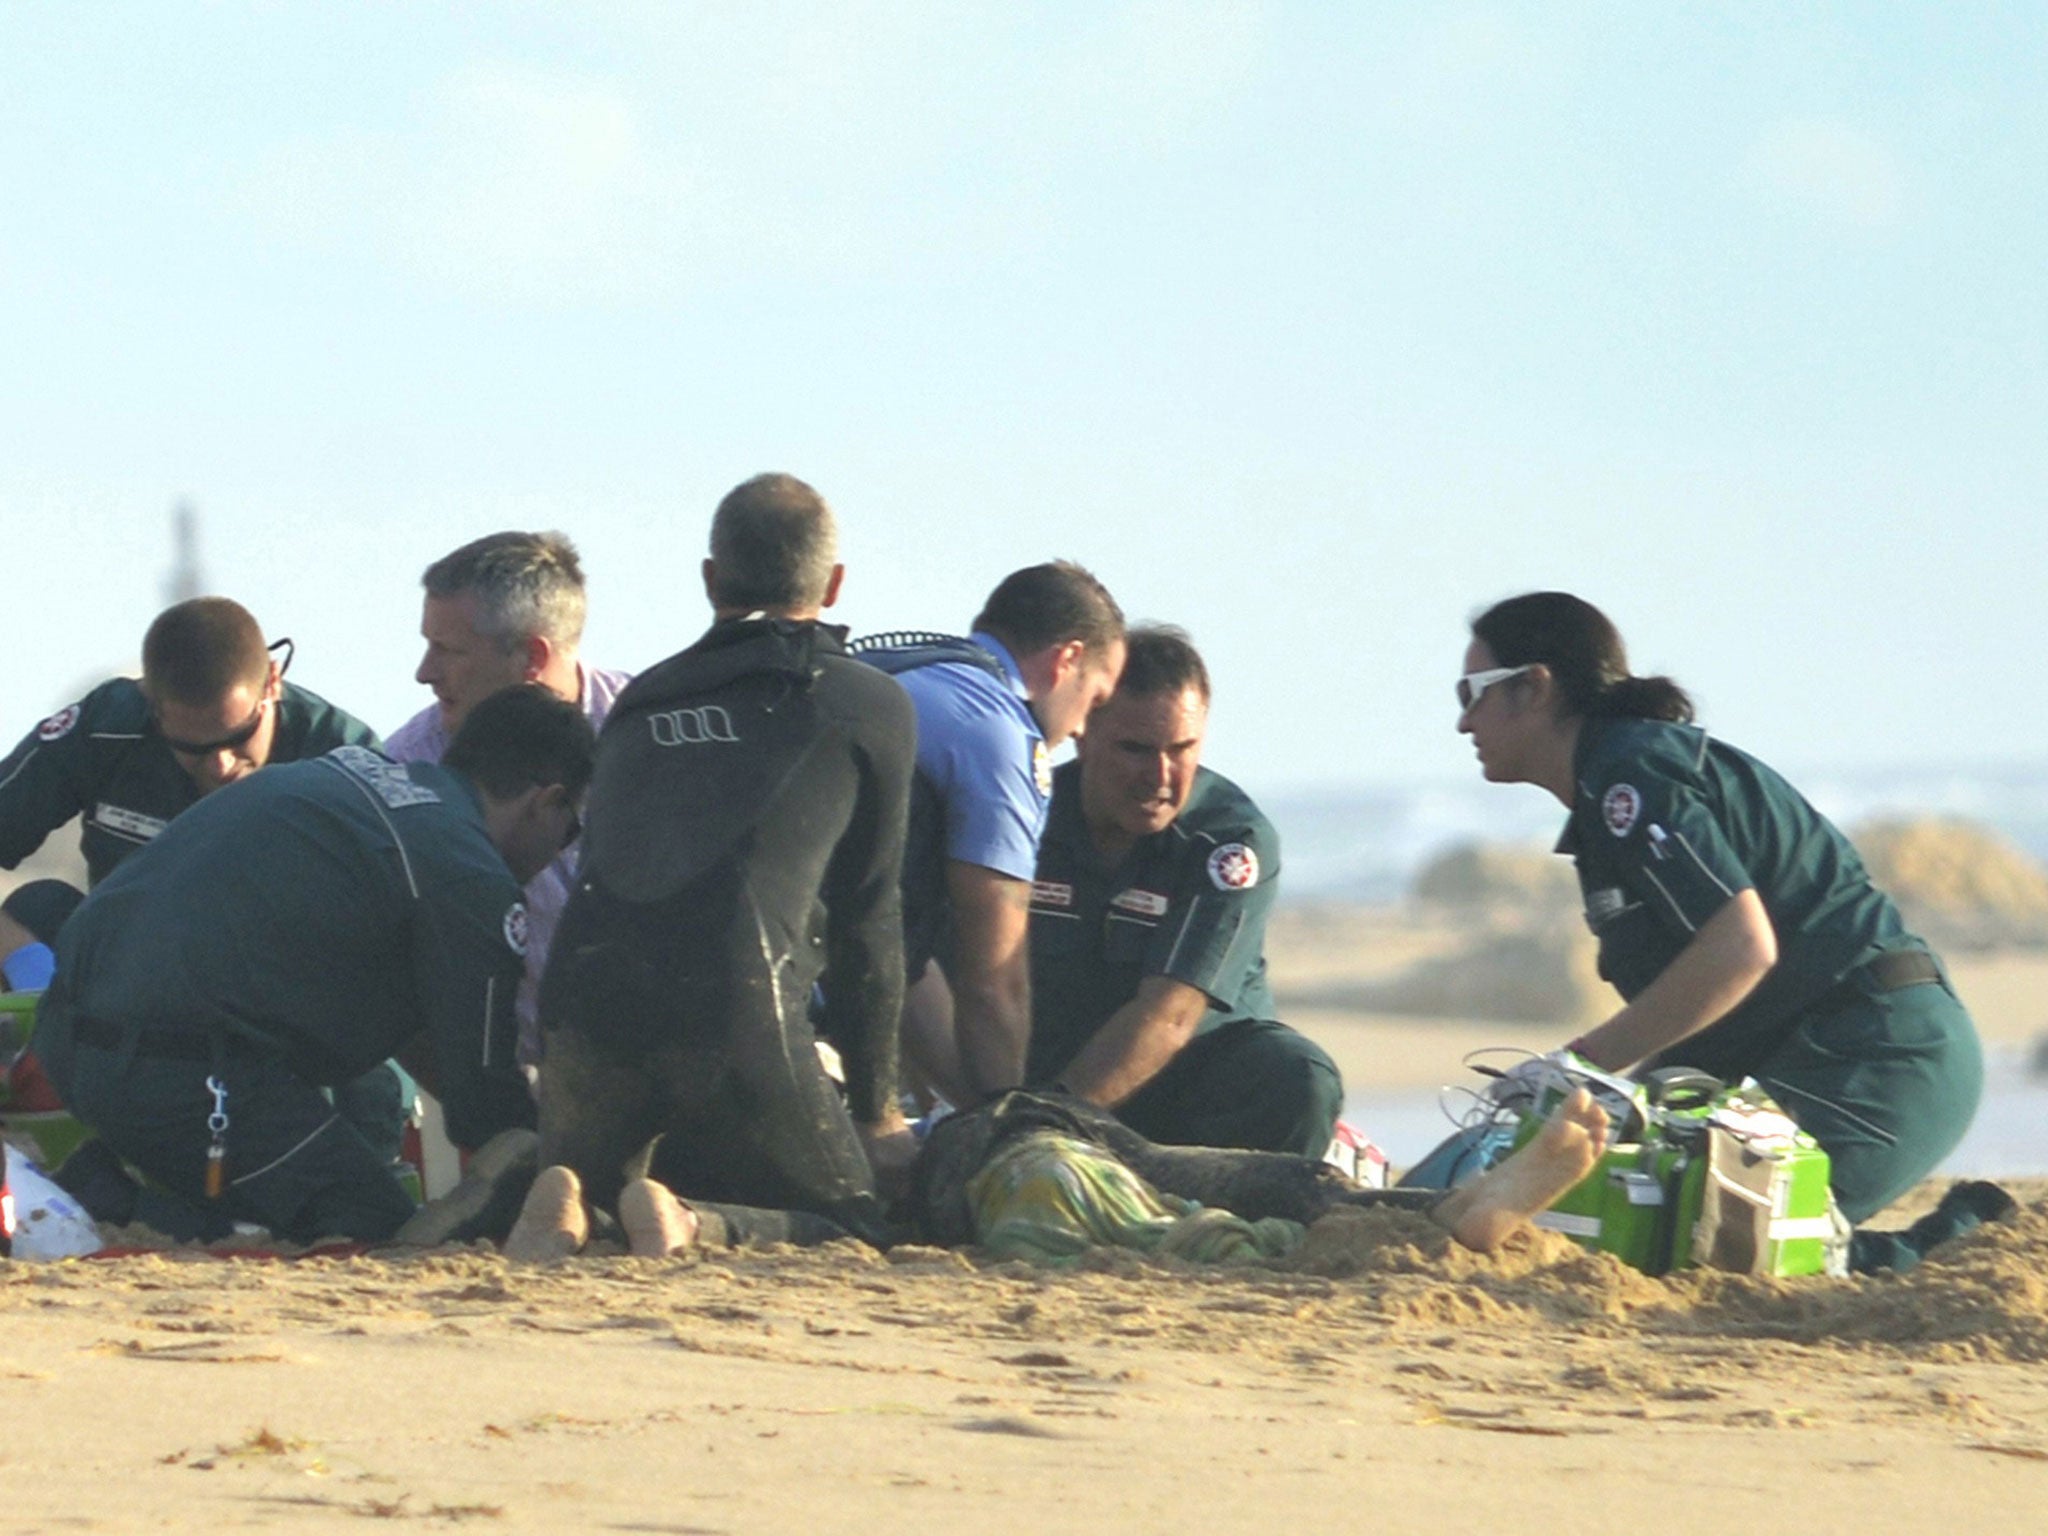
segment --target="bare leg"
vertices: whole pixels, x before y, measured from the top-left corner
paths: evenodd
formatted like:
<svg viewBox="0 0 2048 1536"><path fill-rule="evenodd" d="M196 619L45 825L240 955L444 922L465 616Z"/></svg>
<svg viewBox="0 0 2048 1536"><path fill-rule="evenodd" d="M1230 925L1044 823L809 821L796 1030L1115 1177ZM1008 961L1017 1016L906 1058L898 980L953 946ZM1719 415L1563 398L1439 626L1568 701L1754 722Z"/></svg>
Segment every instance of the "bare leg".
<svg viewBox="0 0 2048 1536"><path fill-rule="evenodd" d="M1579 1088L1565 1101L1533 1139L1494 1168L1444 1196L1431 1212L1432 1219L1463 1245L1480 1252L1490 1252L1589 1173L1599 1159L1607 1131L1607 1116L1585 1088Z"/></svg>
<svg viewBox="0 0 2048 1536"><path fill-rule="evenodd" d="M589 1238L589 1221L580 1181L573 1169L557 1163L543 1170L533 1184L518 1219L504 1245L504 1256L512 1262L542 1264L557 1262L580 1251Z"/></svg>
<svg viewBox="0 0 2048 1536"><path fill-rule="evenodd" d="M641 1257L666 1257L695 1245L700 1227L696 1213L663 1184L643 1176L626 1184L618 1198L618 1218L626 1233L631 1254Z"/></svg>

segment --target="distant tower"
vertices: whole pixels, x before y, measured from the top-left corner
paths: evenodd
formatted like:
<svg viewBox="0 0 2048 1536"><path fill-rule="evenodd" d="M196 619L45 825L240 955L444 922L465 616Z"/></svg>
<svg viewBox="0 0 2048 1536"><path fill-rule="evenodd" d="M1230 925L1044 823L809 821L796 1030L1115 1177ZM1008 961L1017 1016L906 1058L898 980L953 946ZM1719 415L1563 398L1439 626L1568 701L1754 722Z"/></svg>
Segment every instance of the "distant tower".
<svg viewBox="0 0 2048 1536"><path fill-rule="evenodd" d="M204 590L203 576L199 565L196 509L189 500L180 500L173 509L173 563L164 583L164 595L167 606L201 595Z"/></svg>

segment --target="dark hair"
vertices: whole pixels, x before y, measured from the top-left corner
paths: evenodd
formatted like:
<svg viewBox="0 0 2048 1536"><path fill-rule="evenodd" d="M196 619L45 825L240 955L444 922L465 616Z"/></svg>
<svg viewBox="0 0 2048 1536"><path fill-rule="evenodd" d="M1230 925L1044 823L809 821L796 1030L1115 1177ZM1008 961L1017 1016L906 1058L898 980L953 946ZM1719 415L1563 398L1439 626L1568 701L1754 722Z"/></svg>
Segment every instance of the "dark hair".
<svg viewBox="0 0 2048 1536"><path fill-rule="evenodd" d="M1178 695L1193 687L1206 703L1211 697L1210 679L1205 664L1185 629L1168 625L1146 625L1129 630L1126 635L1126 659L1117 687L1118 695L1148 698L1164 695Z"/></svg>
<svg viewBox="0 0 2048 1536"><path fill-rule="evenodd" d="M815 608L823 601L837 560L835 520L822 495L803 481L785 473L754 476L728 493L717 507L711 527L712 601L721 608L784 610Z"/></svg>
<svg viewBox="0 0 2048 1536"><path fill-rule="evenodd" d="M167 701L201 709L215 704L240 684L259 689L267 678L269 659L260 627L252 615L239 604L222 596L192 598L162 611L148 627L142 645L143 689L153 702Z"/></svg>
<svg viewBox="0 0 2048 1536"><path fill-rule="evenodd" d="M47 945L54 945L58 932L84 899L84 893L62 879L46 878L28 881L16 887L0 903L0 911L12 918L38 941Z"/></svg>
<svg viewBox="0 0 2048 1536"><path fill-rule="evenodd" d="M1081 565L1062 560L1025 568L1009 575L997 586L974 621L973 628L993 634L1020 658L1051 646L1079 640L1091 651L1099 651L1124 638L1125 624L1121 610L1102 583Z"/></svg>
<svg viewBox="0 0 2048 1536"><path fill-rule="evenodd" d="M494 799L508 799L530 788L561 784L572 796L581 796L594 770L595 735L581 708L537 683L507 687L485 698L468 713L442 757L442 765L465 776Z"/></svg>
<svg viewBox="0 0 2048 1536"><path fill-rule="evenodd" d="M558 532L505 531L478 538L428 565L421 578L427 595L443 599L469 592L477 598L476 630L509 651L533 636L545 637L558 648L571 649L580 642L585 616L585 586L578 553L568 537Z"/></svg>
<svg viewBox="0 0 2048 1536"><path fill-rule="evenodd" d="M1577 716L1642 718L1687 723L1696 715L1689 695L1668 676L1636 677L1630 674L1620 632L1600 610L1576 596L1560 592L1533 592L1498 602L1471 622L1473 637L1485 644L1501 667L1515 667L1540 663L1552 671L1566 712Z"/></svg>

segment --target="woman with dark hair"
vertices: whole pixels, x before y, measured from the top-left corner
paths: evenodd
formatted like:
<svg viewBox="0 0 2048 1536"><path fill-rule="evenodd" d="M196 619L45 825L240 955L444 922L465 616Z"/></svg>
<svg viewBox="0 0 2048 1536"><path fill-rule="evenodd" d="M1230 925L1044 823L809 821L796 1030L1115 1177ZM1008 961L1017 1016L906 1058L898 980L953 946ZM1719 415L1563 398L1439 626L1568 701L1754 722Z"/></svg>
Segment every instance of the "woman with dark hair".
<svg viewBox="0 0 2048 1536"><path fill-rule="evenodd" d="M1570 1048L1605 1070L1690 1065L1729 1082L1753 1076L1829 1154L1836 1202L1849 1221L1862 1222L1926 1175L1963 1137L1981 1096L1983 1068L1977 1034L1937 958L1872 882L1851 843L1772 769L1694 726L1692 700L1670 678L1632 676L1619 632L1597 608L1567 593L1535 592L1499 602L1476 618L1457 691L1460 732L1471 737L1485 778L1548 788L1570 812L1558 849L1574 859L1603 974L1626 1004ZM1859 1234L1858 1268L1911 1263L1874 1234ZM1979 1216L2002 1214L2000 1200L1969 1194Z"/></svg>

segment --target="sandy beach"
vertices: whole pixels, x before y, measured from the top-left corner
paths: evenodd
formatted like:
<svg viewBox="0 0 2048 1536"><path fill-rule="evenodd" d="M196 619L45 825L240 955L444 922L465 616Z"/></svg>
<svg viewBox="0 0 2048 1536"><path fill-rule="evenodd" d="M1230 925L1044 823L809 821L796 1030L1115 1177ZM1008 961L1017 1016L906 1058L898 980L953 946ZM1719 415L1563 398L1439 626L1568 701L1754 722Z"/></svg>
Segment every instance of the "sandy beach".
<svg viewBox="0 0 2048 1536"><path fill-rule="evenodd" d="M994 1265L935 1250L759 1252L658 1262L596 1256L550 1271L516 1270L486 1251L265 1264L184 1254L0 1268L0 1377L9 1406L3 1525L10 1530L246 1528L388 1517L491 1528L714 1532L871 1529L877 1522L1013 1531L1343 1528L1434 1530L1458 1520L1510 1532L1548 1531L1591 1510L1638 1510L1670 1532L1721 1531L1768 1493L1776 1517L1808 1529L1913 1530L2004 1522L2048 1496L2048 1187L2034 1185L2022 1220L1969 1238L1905 1278L1768 1282L1698 1274L1654 1281L1541 1233L1487 1259L1463 1253L1415 1218L1364 1212L1326 1222L1287 1270L1207 1271L1109 1257L1075 1274Z"/></svg>
<svg viewBox="0 0 2048 1536"><path fill-rule="evenodd" d="M1804 1529L1912 1530L2010 1519L2048 1495L2048 1180L2023 1180L2021 1219L1964 1239L1904 1278L1770 1281L1697 1273L1653 1280L1540 1232L1482 1259L1412 1216L1356 1212L1326 1221L1284 1269L1210 1270L1108 1254L1067 1273L925 1249L758 1250L651 1262L595 1253L553 1270L515 1269L486 1249L268 1261L179 1252L0 1268L0 1371L10 1430L0 1450L7 1530L291 1528L387 1518L492 1529L708 1532L853 1531L888 1524L1005 1531L1339 1528L1546 1531L1591 1516L1648 1520L1666 1532L1720 1531L1765 1517ZM1457 1079L1474 1045L1554 1046L1557 1028L1401 1017L1328 1006L1298 1014L1356 1080L1421 1089ZM1332 996L1444 947L1455 936L1411 913L1359 911L1281 923L1273 950L1283 990ZM2048 956L2017 951L1962 957L1955 970L1993 1045L2025 1046L2041 1029ZM1931 1183L1876 1224L1901 1224L1939 1192Z"/></svg>

